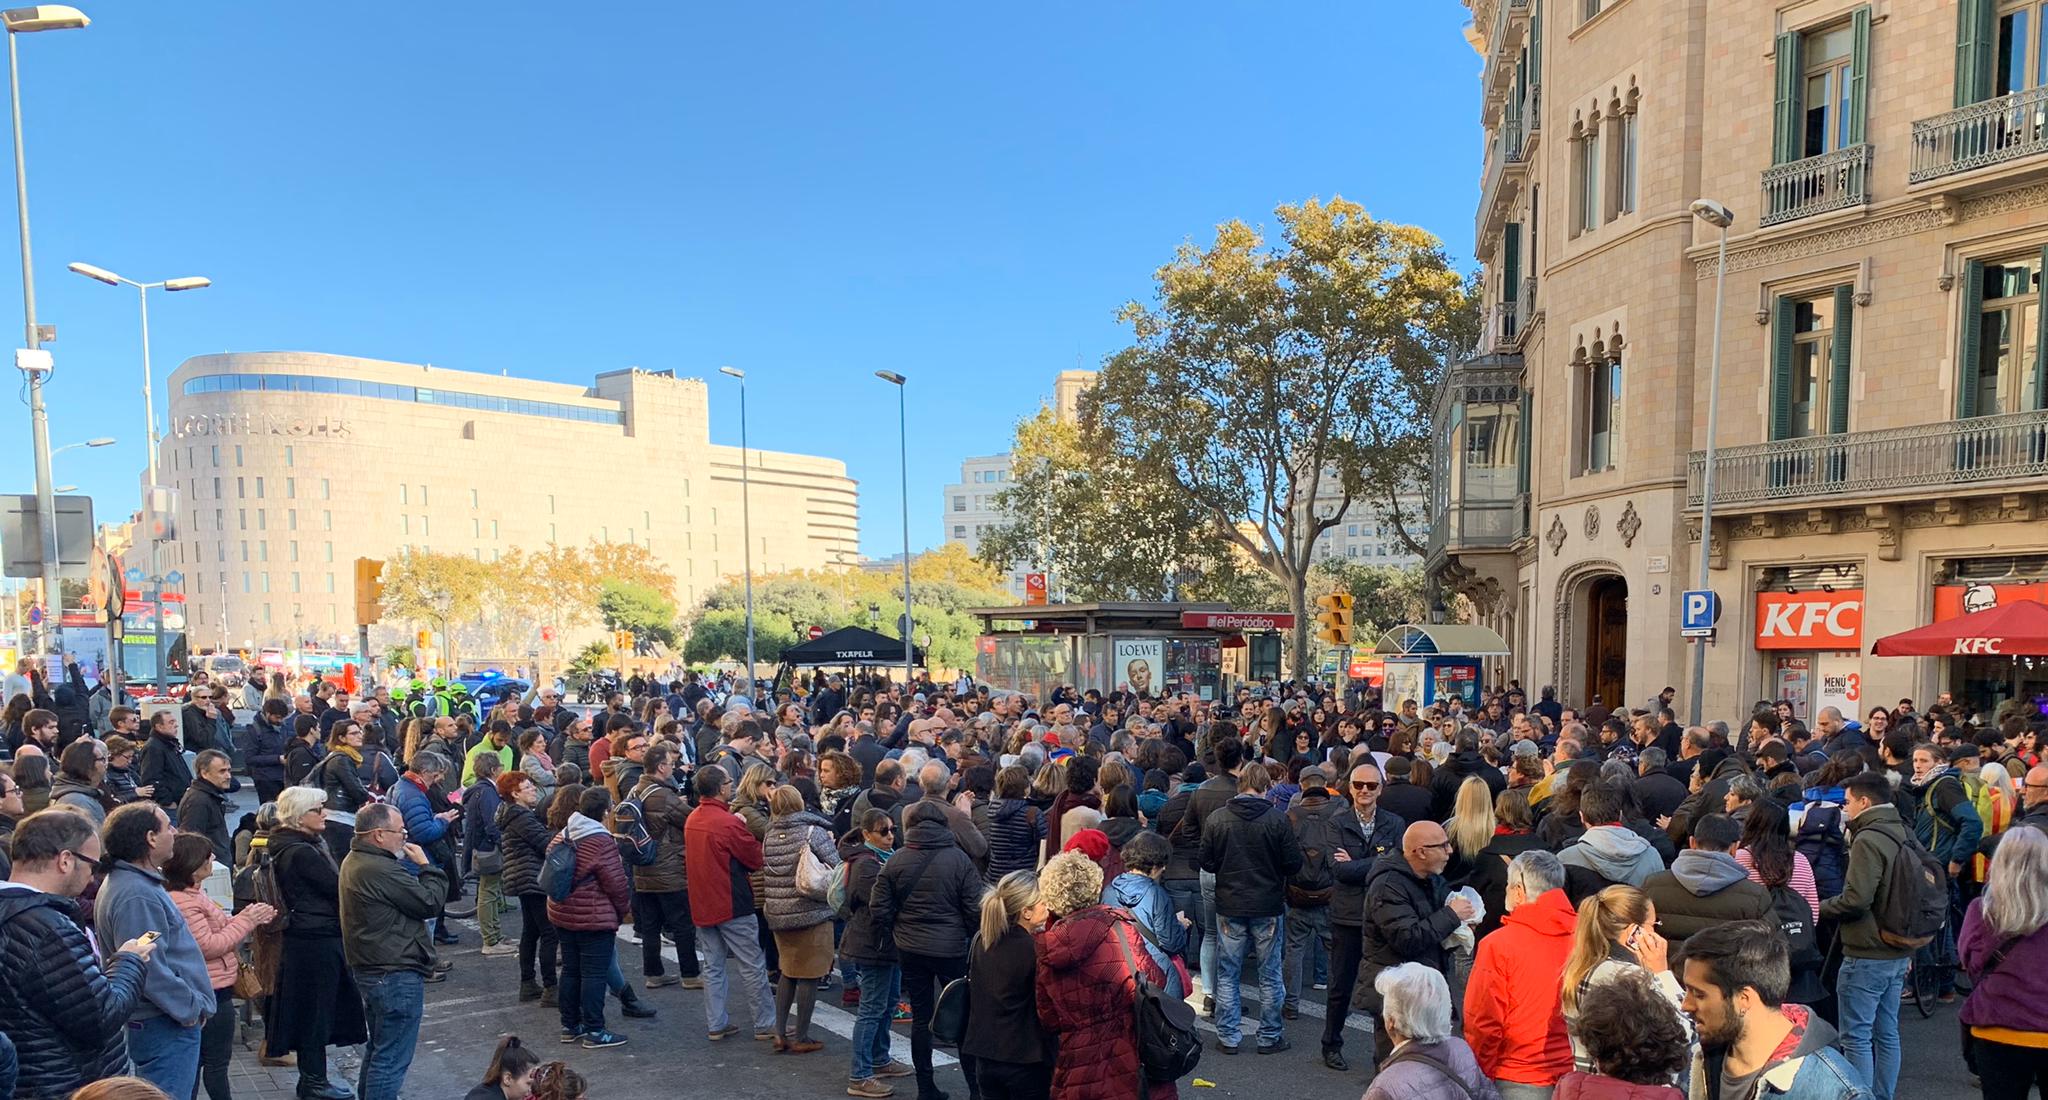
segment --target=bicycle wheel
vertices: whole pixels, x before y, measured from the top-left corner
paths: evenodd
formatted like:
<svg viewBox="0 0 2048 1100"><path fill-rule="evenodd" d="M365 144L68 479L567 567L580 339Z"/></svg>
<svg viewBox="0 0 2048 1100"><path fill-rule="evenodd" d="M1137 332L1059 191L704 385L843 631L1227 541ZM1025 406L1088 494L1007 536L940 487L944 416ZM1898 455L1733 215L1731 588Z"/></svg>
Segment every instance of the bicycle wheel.
<svg viewBox="0 0 2048 1100"><path fill-rule="evenodd" d="M1932 1015L1937 1003L1942 967L1931 960L1932 953L1925 947L1916 952L1907 977L1908 986L1916 1009L1923 1019Z"/></svg>

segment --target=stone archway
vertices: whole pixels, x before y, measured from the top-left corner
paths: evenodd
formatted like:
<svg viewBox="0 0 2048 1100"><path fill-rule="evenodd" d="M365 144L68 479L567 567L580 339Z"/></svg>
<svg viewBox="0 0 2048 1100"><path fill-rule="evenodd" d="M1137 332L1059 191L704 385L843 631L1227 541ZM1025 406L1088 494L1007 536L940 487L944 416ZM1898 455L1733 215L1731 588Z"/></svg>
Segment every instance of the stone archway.
<svg viewBox="0 0 2048 1100"><path fill-rule="evenodd" d="M1594 692L1601 692L1608 707L1620 707L1624 698L1619 687L1595 684L1597 669L1593 657L1597 643L1605 653L1626 655L1626 583L1621 565L1607 560L1585 560L1570 566L1558 580L1553 605L1552 683L1557 686L1559 699L1582 710ZM1612 622L1616 596L1622 601L1619 622ZM1609 685L1623 682L1623 673L1604 678ZM1616 637L1608 633L1616 626L1623 632ZM1609 691L1616 693L1614 698L1604 698Z"/></svg>

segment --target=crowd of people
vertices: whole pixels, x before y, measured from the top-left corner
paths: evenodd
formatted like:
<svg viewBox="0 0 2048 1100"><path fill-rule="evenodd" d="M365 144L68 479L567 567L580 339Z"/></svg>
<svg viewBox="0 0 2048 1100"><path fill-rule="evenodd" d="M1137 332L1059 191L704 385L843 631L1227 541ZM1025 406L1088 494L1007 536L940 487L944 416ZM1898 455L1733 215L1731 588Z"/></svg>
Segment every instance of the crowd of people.
<svg viewBox="0 0 2048 1100"><path fill-rule="evenodd" d="M448 975L449 917L474 907L484 956L516 958L516 999L553 1011L561 1042L599 1053L627 1042L606 1014L655 1015L636 988L701 990L707 1043L753 1040L790 1057L827 1049L812 1024L818 996L835 990L854 1017L846 1093L944 1100L934 1047L953 1044L969 1096L982 1100L1162 1100L1178 1091L1174 1074L1149 1068L1141 1004L1182 999L1214 1028L1208 1057L1289 1052L1286 1022L1321 1001L1320 1066L1347 1073L1346 1031L1371 1032L1370 1098L1893 1098L1898 1091L1901 1003L1961 1004L1966 1055L1986 1097L2021 1097L2048 1077L2048 997L2024 978L2048 959L2048 774L2029 715L1970 722L1948 706L1875 708L1858 721L1823 708L1810 730L1785 703L1760 702L1740 725L1679 726L1666 694L1640 710L1567 709L1549 691L1425 709L1307 683L1240 690L1227 701L1062 689L1041 702L971 684L820 676L771 701L697 678L634 679L596 708L569 708L552 686L468 717L402 718L377 691L354 701L327 684L272 695L238 721L231 694L196 682L191 704L142 725L129 707L49 712L33 696L6 704L0 816L13 866L0 892L0 946L16 979L0 984L0 1030L11 1040L17 1096L57 1097L128 1072L172 1096L223 1099L238 998L260 1016L265 1061L295 1067L306 1100L397 1097L418 1038L426 987ZM576 1070L507 1038L471 1097L579 1096L604 1055ZM230 827L236 757L261 806ZM364 1047L353 1084L329 1076L330 1047ZM892 1057L891 1025L906 1017L910 1062ZM629 981L618 949L637 940L641 973Z"/></svg>

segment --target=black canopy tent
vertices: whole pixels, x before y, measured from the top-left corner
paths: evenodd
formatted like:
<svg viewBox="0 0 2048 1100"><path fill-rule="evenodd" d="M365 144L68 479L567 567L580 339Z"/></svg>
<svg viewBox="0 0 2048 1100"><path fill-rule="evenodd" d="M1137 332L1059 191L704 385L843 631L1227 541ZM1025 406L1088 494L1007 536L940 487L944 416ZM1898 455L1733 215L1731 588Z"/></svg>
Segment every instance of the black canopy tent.
<svg viewBox="0 0 2048 1100"><path fill-rule="evenodd" d="M809 667L826 666L892 666L900 668L904 663L904 644L902 640L888 637L864 628L847 626L782 650L779 660L785 665ZM921 666L924 660L922 649L913 649L913 662Z"/></svg>

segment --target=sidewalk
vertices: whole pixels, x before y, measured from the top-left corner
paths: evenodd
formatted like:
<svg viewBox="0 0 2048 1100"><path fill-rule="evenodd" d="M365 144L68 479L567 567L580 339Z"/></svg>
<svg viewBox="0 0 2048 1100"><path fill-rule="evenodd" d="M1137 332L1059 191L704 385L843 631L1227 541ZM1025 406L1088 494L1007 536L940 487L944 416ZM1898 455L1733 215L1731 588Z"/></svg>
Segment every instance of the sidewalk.
<svg viewBox="0 0 2048 1100"><path fill-rule="evenodd" d="M295 1100L299 1071L294 1067L266 1067L259 1063L259 1052L263 1031L260 1019L253 1019L238 1029L229 1070L231 1094L237 1098L260 1098L264 1100ZM361 1047L331 1047L328 1052L329 1078L353 1088L361 1057Z"/></svg>

